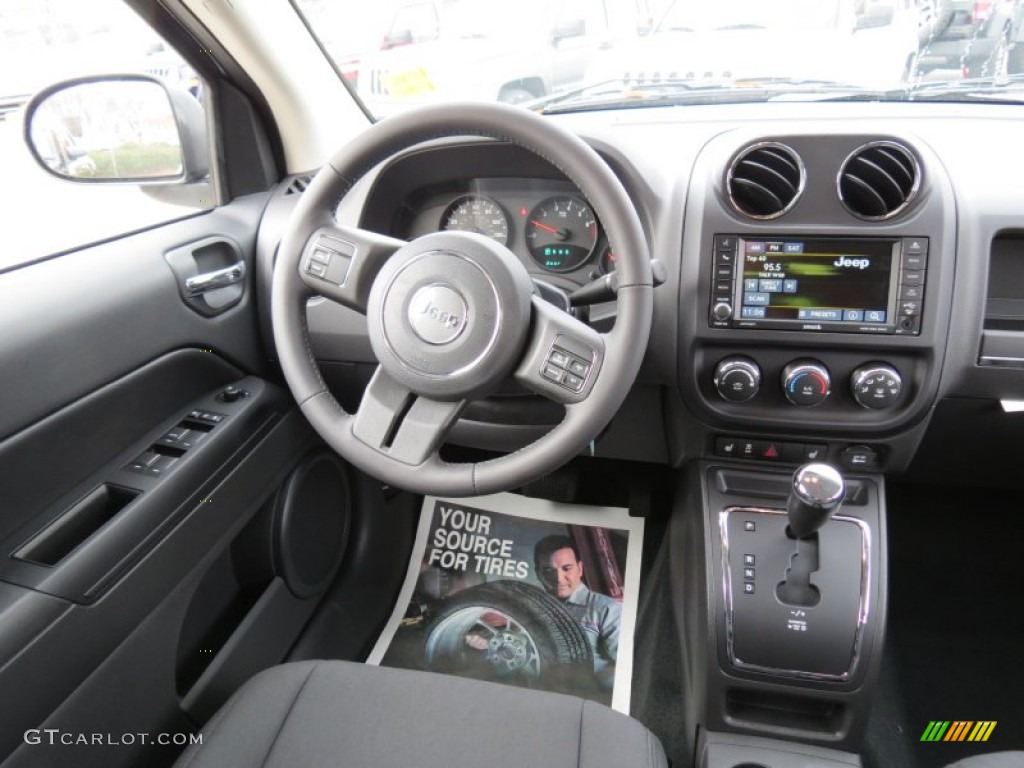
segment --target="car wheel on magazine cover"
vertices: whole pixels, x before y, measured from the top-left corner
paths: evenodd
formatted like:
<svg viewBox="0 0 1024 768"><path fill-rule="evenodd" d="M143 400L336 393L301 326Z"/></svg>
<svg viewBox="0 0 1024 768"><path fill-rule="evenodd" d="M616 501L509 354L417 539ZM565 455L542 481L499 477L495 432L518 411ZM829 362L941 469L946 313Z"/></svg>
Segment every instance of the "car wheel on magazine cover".
<svg viewBox="0 0 1024 768"><path fill-rule="evenodd" d="M425 646L425 666L434 671L531 687L568 692L586 689L593 676L593 658L591 649L581 628L557 600L535 586L512 581L498 581L475 586L453 596L441 604L427 631Z"/></svg>

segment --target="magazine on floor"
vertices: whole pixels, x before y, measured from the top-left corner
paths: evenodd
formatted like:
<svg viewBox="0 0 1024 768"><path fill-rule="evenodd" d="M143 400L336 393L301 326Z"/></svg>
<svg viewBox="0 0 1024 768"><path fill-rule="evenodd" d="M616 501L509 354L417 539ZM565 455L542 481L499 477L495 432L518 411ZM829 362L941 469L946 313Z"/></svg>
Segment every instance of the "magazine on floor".
<svg viewBox="0 0 1024 768"><path fill-rule="evenodd" d="M369 658L369 663L439 672L519 686L571 694L602 702L628 714L644 520L629 517L627 509L556 503L507 493L464 499L425 497L409 569L395 610Z"/></svg>

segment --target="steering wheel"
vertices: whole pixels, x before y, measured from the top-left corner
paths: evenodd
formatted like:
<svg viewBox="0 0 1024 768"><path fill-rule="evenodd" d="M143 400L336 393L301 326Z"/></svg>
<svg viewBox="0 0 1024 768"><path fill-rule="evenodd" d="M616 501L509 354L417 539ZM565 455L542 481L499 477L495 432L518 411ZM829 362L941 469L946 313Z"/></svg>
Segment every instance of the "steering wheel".
<svg viewBox="0 0 1024 768"><path fill-rule="evenodd" d="M523 108L500 104L460 103L419 108L378 122L341 149L317 174L298 202L281 241L273 276L272 317L275 345L287 383L306 418L323 439L346 460L381 481L419 493L470 496L514 488L547 474L579 453L615 415L636 376L647 346L652 314L652 275L646 241L635 209L618 179L593 149L562 127ZM480 136L515 144L542 157L563 172L589 200L615 246L618 277L617 314L613 330L603 334L538 297L523 262L503 245L476 233L452 231L433 233L407 242L362 229L338 225L333 215L338 203L356 181L381 162L418 143L451 136ZM468 401L491 394L510 377L529 390L565 406L565 418L546 435L514 453L478 463L446 463L437 451ZM327 389L311 349L306 318L307 300L316 294L366 315L371 345L380 363L355 414L346 413Z"/></svg>

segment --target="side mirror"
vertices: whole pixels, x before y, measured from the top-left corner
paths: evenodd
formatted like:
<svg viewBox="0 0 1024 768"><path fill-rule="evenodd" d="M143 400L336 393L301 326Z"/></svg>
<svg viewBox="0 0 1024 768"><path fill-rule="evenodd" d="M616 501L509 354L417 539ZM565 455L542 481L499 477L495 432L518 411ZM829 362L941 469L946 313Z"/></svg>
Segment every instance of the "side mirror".
<svg viewBox="0 0 1024 768"><path fill-rule="evenodd" d="M209 175L209 161L204 112L195 95L168 87L158 79L145 75L126 74L81 78L57 83L36 94L26 107L25 140L36 162L48 172L60 178L77 182L130 184L137 185L195 182Z"/></svg>
<svg viewBox="0 0 1024 768"><path fill-rule="evenodd" d="M874 2L869 4L863 13L857 15L855 25L855 30L877 28L891 25L893 22L895 9L893 4L888 2Z"/></svg>

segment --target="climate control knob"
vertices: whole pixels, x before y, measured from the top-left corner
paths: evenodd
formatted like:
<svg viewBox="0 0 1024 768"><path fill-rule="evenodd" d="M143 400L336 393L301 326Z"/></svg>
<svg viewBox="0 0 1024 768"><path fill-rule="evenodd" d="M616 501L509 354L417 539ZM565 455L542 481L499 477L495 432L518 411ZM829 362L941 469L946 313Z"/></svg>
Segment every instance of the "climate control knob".
<svg viewBox="0 0 1024 768"><path fill-rule="evenodd" d="M855 370L851 376L851 393L855 401L863 407L873 409L883 409L891 407L899 400L902 390L902 380L898 371L891 366L884 364L868 364Z"/></svg>
<svg viewBox="0 0 1024 768"><path fill-rule="evenodd" d="M829 395L831 391L831 378L828 370L822 363L812 360L799 360L791 363L784 368L782 374L782 383L784 394L788 401L795 405L802 406L816 406L823 402Z"/></svg>
<svg viewBox="0 0 1024 768"><path fill-rule="evenodd" d="M760 369L755 361L742 357L730 357L720 361L714 370L714 385L719 394L723 399L734 402L743 402L752 398L759 390L761 379Z"/></svg>

